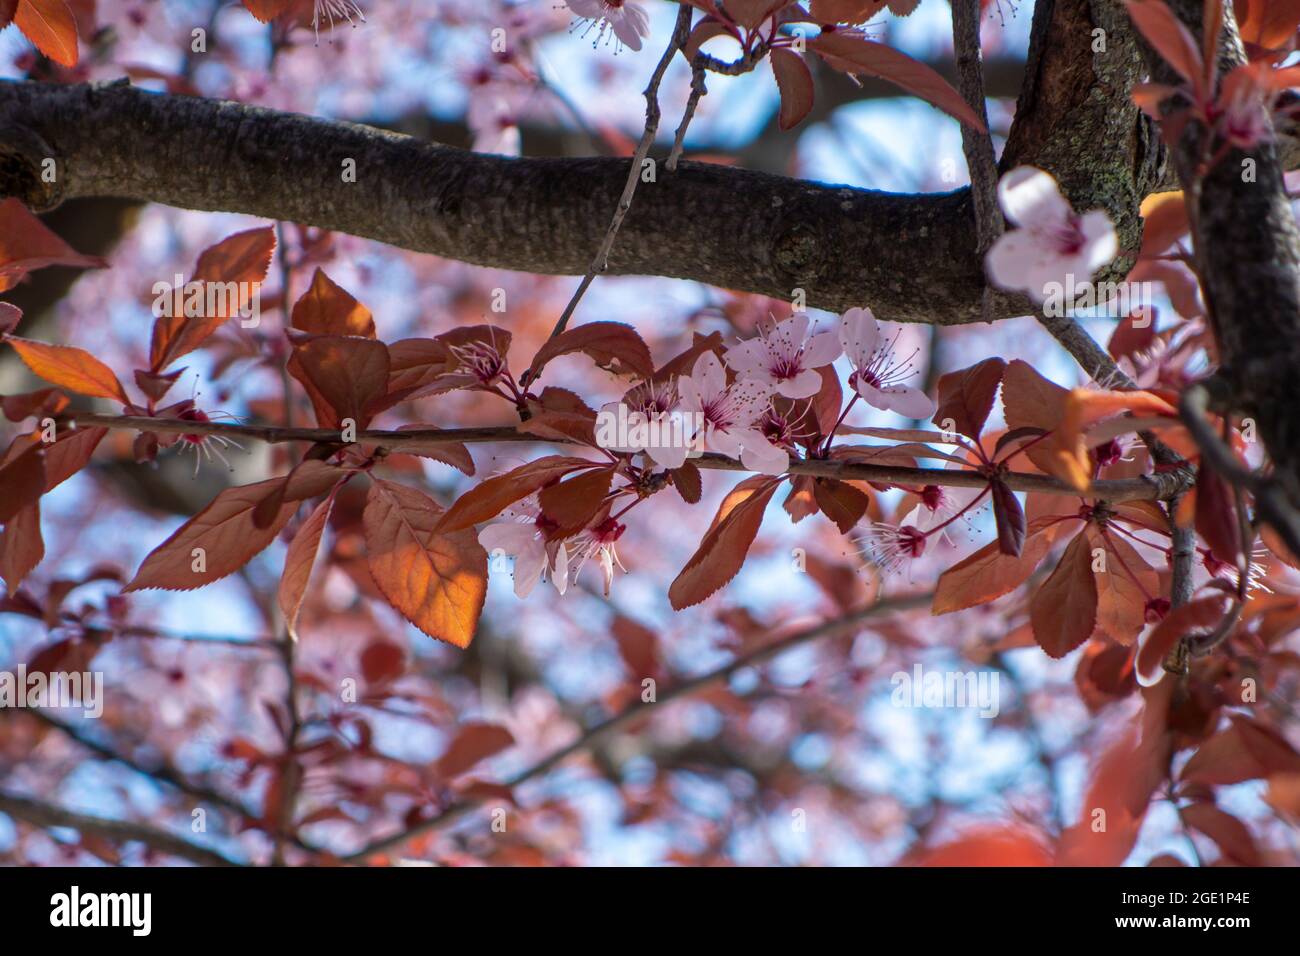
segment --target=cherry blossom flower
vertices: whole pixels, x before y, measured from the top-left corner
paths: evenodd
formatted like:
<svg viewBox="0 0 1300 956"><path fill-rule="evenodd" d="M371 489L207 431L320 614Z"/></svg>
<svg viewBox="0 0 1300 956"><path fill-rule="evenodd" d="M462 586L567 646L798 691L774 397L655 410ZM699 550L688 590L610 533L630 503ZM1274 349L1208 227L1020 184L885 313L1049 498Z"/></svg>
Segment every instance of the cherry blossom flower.
<svg viewBox="0 0 1300 956"><path fill-rule="evenodd" d="M862 540L862 554L885 574L894 574L910 561L920 557L925 552L927 533L912 525L895 525L882 522L871 522Z"/></svg>
<svg viewBox="0 0 1300 956"><path fill-rule="evenodd" d="M615 566L626 573L627 569L622 565L615 545L626 529L625 525L610 517L591 528L585 529L567 543L573 550L573 555L569 558L574 580L590 558L595 557L600 565L604 579L603 592L607 598L610 594Z"/></svg>
<svg viewBox="0 0 1300 956"><path fill-rule="evenodd" d="M789 453L770 442L757 427L770 403L772 387L758 381L738 381L728 388L725 370L714 353L706 352L697 359L692 374L679 378L678 385L683 411L702 420L704 432L701 438L705 450L715 451L732 458L739 458L748 470L773 475L783 474L789 464Z"/></svg>
<svg viewBox="0 0 1300 956"><path fill-rule="evenodd" d="M605 404L598 415L597 440L600 447L622 454L644 453L661 469L678 469L684 464L694 432L678 408L680 398L675 381L657 382L643 382L628 393L624 400Z"/></svg>
<svg viewBox="0 0 1300 956"><path fill-rule="evenodd" d="M1000 204L1008 220L1018 227L1002 235L986 255L986 267L991 281L1003 289L1026 292L1039 303L1045 302L1051 294L1049 286L1088 281L1095 271L1113 259L1118 251L1117 234L1107 214L1099 209L1079 216L1061 194L1053 177L1044 171L1028 166L1020 166L1003 176L998 187Z"/></svg>
<svg viewBox="0 0 1300 956"><path fill-rule="evenodd" d="M217 433L198 432L194 433L184 433L179 436L179 443L183 451L193 449L195 457L194 473L196 477L203 461L210 463L214 455L229 471L234 472L233 467L223 453L223 449L233 446L243 450L243 445L231 438ZM214 412L211 416L191 403L175 416L181 420L199 423L220 422L224 421L242 423L242 419L223 411Z"/></svg>
<svg viewBox="0 0 1300 956"><path fill-rule="evenodd" d="M617 40L616 53L624 45L637 52L642 48L642 38L649 35L649 18L640 4L626 0L566 0L568 7L576 15L575 28L585 23L584 37L594 28L598 29L597 37L593 42L593 47L599 44L600 40L611 35Z"/></svg>
<svg viewBox="0 0 1300 956"><path fill-rule="evenodd" d="M984 490L978 487L955 487L935 485L927 485L922 490L918 504L903 518L904 525L910 525L927 534L944 525L944 536L955 523L948 523L959 514L968 525L979 509L970 507ZM960 468L951 464L949 468Z"/></svg>
<svg viewBox="0 0 1300 956"><path fill-rule="evenodd" d="M796 313L788 319L773 326L760 326L758 337L740 343L727 350L723 358L743 381L757 381L770 385L776 393L792 399L810 398L821 389L822 379L817 369L832 363L840 356L841 348L835 332L809 334L810 317L804 313Z"/></svg>
<svg viewBox="0 0 1300 956"><path fill-rule="evenodd" d="M899 332L887 342L882 342L878 323L869 308L851 308L841 315L838 327L839 341L854 370L850 377L850 385L869 405L916 419L928 419L935 413L936 404L920 389L911 385L902 384L903 380L912 376L915 370L909 359L898 360L893 353Z"/></svg>
<svg viewBox="0 0 1300 956"><path fill-rule="evenodd" d="M365 23L365 17L363 12L353 0L314 0L314 4L312 24L316 37L317 45L319 41L319 34L322 21L327 19L329 31L333 29L336 19L340 21L345 20L356 27L355 19Z"/></svg>
<svg viewBox="0 0 1300 956"><path fill-rule="evenodd" d="M568 585L569 555L564 541L547 545L546 537L548 520L543 514L535 495L530 495L502 513L506 520L492 523L480 530L478 536L479 544L490 553L499 551L514 559L514 590L517 597L525 598L548 571L552 583L560 594L564 594Z"/></svg>

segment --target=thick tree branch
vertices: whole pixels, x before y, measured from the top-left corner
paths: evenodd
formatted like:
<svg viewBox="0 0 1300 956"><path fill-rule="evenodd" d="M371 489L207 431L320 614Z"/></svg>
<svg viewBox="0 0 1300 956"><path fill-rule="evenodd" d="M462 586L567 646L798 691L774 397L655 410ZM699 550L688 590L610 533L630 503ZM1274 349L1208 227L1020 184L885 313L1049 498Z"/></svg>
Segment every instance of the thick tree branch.
<svg viewBox="0 0 1300 956"><path fill-rule="evenodd" d="M548 274L584 275L626 180L630 163L623 159L515 159L475 154L365 127L223 102L143 92L123 83L95 86L0 82L0 188L41 209L78 196L106 196L153 201L186 208L237 212L329 228L476 264ZM608 274L665 275L786 298L802 287L810 305L835 310L868 303L882 319L957 324L982 320L983 273L968 190L932 195L901 195L816 184L734 168L684 162L672 174L661 168L656 182L643 184L609 260ZM1132 209L1113 211L1134 238L1139 190L1084 190L1087 174L1071 180L1084 201L1124 199ZM993 317L1028 314L1027 299L996 295ZM47 185L38 175L43 158L55 158L59 180ZM355 161L356 182L343 182L346 160ZM1060 104L1043 100L1038 109L1056 109Z"/></svg>
<svg viewBox="0 0 1300 956"><path fill-rule="evenodd" d="M341 445L339 431L320 428L294 428L266 425L78 413L75 417L78 424L170 434L216 434L251 438L268 443L304 442ZM902 467L829 460L792 460L787 474L896 484L919 487L926 485L984 488L989 480L975 471ZM567 443L522 432L511 426L488 426L471 428L390 430L374 429L357 431L356 441L399 453L404 445L438 443L486 443L490 442ZM1129 479L1095 481L1088 497L1113 501L1165 499L1185 489L1186 476L1170 471ZM1040 474L1012 472L1003 477L1012 490L1079 496L1076 489L1054 478ZM691 460L702 469L748 471L741 462L716 453L705 453Z"/></svg>

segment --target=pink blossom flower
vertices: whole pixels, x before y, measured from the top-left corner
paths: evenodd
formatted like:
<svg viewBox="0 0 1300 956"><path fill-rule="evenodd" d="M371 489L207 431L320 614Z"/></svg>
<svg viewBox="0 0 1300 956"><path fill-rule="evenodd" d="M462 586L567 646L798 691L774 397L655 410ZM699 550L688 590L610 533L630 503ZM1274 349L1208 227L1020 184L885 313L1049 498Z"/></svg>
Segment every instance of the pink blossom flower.
<svg viewBox="0 0 1300 956"><path fill-rule="evenodd" d="M772 444L757 427L770 402L772 387L757 381L738 381L728 388L724 368L713 352L706 352L697 359L692 374L679 378L678 385L683 411L703 422L703 435L696 437L703 442L704 449L740 459L749 470L772 475L782 474L788 468L789 457L786 451Z"/></svg>
<svg viewBox="0 0 1300 956"><path fill-rule="evenodd" d="M894 525L881 522L870 523L862 540L862 554L885 574L895 573L910 561L920 557L925 552L927 533L911 525Z"/></svg>
<svg viewBox="0 0 1300 956"><path fill-rule="evenodd" d="M661 469L679 469L684 463L693 438L693 430L679 410L679 395L675 382L660 383L645 382L630 391L621 402L608 403L602 407L597 420L597 442L600 447L622 454L644 453Z"/></svg>
<svg viewBox="0 0 1300 956"><path fill-rule="evenodd" d="M506 520L490 524L479 530L478 539L481 546L491 554L498 551L514 559L514 590L517 597L524 598L531 592L537 583L548 571L551 581L560 594L564 594L568 584L569 556L564 542L548 544L546 538L548 520L543 514L534 494L530 495L502 513Z"/></svg>
<svg viewBox="0 0 1300 956"><path fill-rule="evenodd" d="M518 85L491 78L491 72L486 71L475 74L470 90L466 121L474 136L472 147L473 151L506 155L519 155L521 150L519 121L529 90Z"/></svg>
<svg viewBox="0 0 1300 956"><path fill-rule="evenodd" d="M318 43L321 24L324 19L328 21L327 29L332 30L335 24L336 19L340 21L346 20L355 27L354 17L364 23L366 18L359 6L352 0L314 0L312 25Z"/></svg>
<svg viewBox="0 0 1300 956"><path fill-rule="evenodd" d="M604 580L603 593L607 598L611 590L614 568L617 567L626 573L627 569L622 565L615 545L626 529L626 525L620 523L611 516L593 527L584 530L568 542L574 553L571 558L572 574L575 579L590 558L595 557L601 568Z"/></svg>
<svg viewBox="0 0 1300 956"><path fill-rule="evenodd" d="M867 403L879 409L893 411L913 419L928 419L934 414L936 405L922 390L914 386L902 384L903 379L911 377L915 371L909 359L896 360L893 349L899 334L887 342L881 342L879 326L870 309L852 307L840 317L838 328L839 343L854 369L849 383Z"/></svg>
<svg viewBox="0 0 1300 956"><path fill-rule="evenodd" d="M835 333L828 332L809 335L810 317L803 313L796 313L788 319L773 326L760 327L758 337L740 343L727 350L723 358L743 381L757 381L771 386L776 393L791 399L810 398L820 390L823 379L816 369L834 362L840 356L841 348Z"/></svg>
<svg viewBox="0 0 1300 956"><path fill-rule="evenodd" d="M1070 279L1081 284L1091 278L1094 272L1114 258L1118 250L1117 234L1107 214L1098 209L1079 216L1061 194L1052 175L1033 167L1020 166L1003 176L998 187L1000 204L1008 220L1018 227L1007 232L995 243L986 256L986 267L991 281L1003 289L1027 292L1036 302L1043 303L1049 298L1049 285L1065 285Z"/></svg>
<svg viewBox="0 0 1300 956"><path fill-rule="evenodd" d="M976 487L955 487L936 485L927 485L922 490L919 503L903 518L904 525L910 525L927 534L960 514L968 526L979 509L969 507L982 493L983 489ZM942 534L946 535L956 522L946 526ZM950 463L949 468L961 468Z"/></svg>
<svg viewBox="0 0 1300 956"><path fill-rule="evenodd" d="M637 52L642 48L642 38L649 35L649 19L643 8L637 3L626 0L566 0L568 6L577 18L575 25L587 24L584 36L593 28L599 28L593 47L612 32L619 45L615 52L624 45Z"/></svg>

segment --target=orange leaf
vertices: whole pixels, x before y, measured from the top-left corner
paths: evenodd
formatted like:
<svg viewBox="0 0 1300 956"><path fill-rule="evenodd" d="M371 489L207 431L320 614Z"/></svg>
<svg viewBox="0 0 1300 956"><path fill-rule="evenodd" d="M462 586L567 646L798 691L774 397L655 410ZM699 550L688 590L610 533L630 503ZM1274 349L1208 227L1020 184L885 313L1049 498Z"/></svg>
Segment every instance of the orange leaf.
<svg viewBox="0 0 1300 956"><path fill-rule="evenodd" d="M389 353L384 343L372 339L354 336L321 335L309 339L296 347L288 367L291 374L304 385L313 403L318 423L325 428L340 427L347 418L358 428L365 428L373 415L373 407L387 394L390 365Z"/></svg>
<svg viewBox="0 0 1300 956"><path fill-rule="evenodd" d="M1088 453L1090 447L1116 435L1153 426L1151 419L1168 420L1169 425L1178 425L1180 421L1176 409L1163 398L1147 391L1111 391L1077 388L1070 392L1066 399L1060 424L1055 437L1053 453L1045 464L1047 470L1083 493L1091 486L1092 466ZM1116 422L1114 428L1106 428L1104 436L1099 431L1085 436L1085 431L1102 419L1120 412L1127 412L1140 417L1132 420L1131 428L1123 418Z"/></svg>
<svg viewBox="0 0 1300 956"><path fill-rule="evenodd" d="M6 459L0 470L0 523L7 523L25 508L39 500L46 488L45 451L41 445L30 443L24 435L14 441L6 455Z"/></svg>
<svg viewBox="0 0 1300 956"><path fill-rule="evenodd" d="M243 4L255 18L264 23L268 23L287 10L294 4L295 0L242 0Z"/></svg>
<svg viewBox="0 0 1300 956"><path fill-rule="evenodd" d="M233 573L272 543L296 509L296 502L286 502L280 506L267 526L258 528L253 513L266 497L283 493L287 478L281 477L224 490L204 509L183 525L147 557L125 591L150 589L189 590L201 587Z"/></svg>
<svg viewBox="0 0 1300 956"><path fill-rule="evenodd" d="M14 17L14 22L22 32L38 49L52 60L67 68L75 67L78 61L77 30L75 16L65 0L19 0Z"/></svg>
<svg viewBox="0 0 1300 956"><path fill-rule="evenodd" d="M1295 36L1300 20L1300 0L1235 0L1233 7L1239 26L1242 40L1251 45L1268 50L1276 50L1283 47Z"/></svg>
<svg viewBox="0 0 1300 956"><path fill-rule="evenodd" d="M266 226L234 234L205 250L199 257L191 282L203 284L204 290L204 307L195 316L175 315L168 309L155 321L151 346L152 371L161 371L177 359L197 348L230 317L249 304L254 286L265 280L275 247L274 227ZM222 295L208 295L208 286Z"/></svg>
<svg viewBox="0 0 1300 956"><path fill-rule="evenodd" d="M1097 618L1098 592L1092 569L1093 558L1087 534L1080 533L1074 538L1066 549L1054 571L1032 597L1030 604L1030 618L1035 639L1051 658L1061 658L1084 642L1092 634Z"/></svg>
<svg viewBox="0 0 1300 956"><path fill-rule="evenodd" d="M970 832L947 844L920 852L913 860L914 865L930 867L1039 867L1052 865L1052 857L1041 838L1020 827L1007 826L998 828L984 828Z"/></svg>
<svg viewBox="0 0 1300 956"><path fill-rule="evenodd" d="M833 68L851 74L861 73L887 80L928 102L976 130L985 132L985 125L957 91L938 73L930 67L887 45L839 32L825 32L807 42L807 48L817 53Z"/></svg>
<svg viewBox="0 0 1300 956"><path fill-rule="evenodd" d="M446 511L438 525L439 532L459 531L493 518L510 505L569 473L578 469L599 467L598 463L585 459L561 456L548 456L529 463L502 475L487 479L464 494Z"/></svg>
<svg viewBox="0 0 1300 956"><path fill-rule="evenodd" d="M91 354L79 348L51 345L8 335L5 340L17 351L25 364L37 375L49 382L87 396L109 398L128 405L129 400L118 379L110 369Z"/></svg>
<svg viewBox="0 0 1300 956"><path fill-rule="evenodd" d="M470 644L485 600L487 585L487 555L472 531L438 532L437 527L443 511L431 498L416 490L378 478L371 485L363 517L370 571L378 588L398 611L427 635L463 648Z"/></svg>
<svg viewBox="0 0 1300 956"><path fill-rule="evenodd" d="M697 550L670 586L669 595L672 608L679 610L700 603L722 587L738 573L761 524L766 506L783 479L768 479L739 502L731 506L724 516L706 534Z"/></svg>
<svg viewBox="0 0 1300 956"><path fill-rule="evenodd" d="M293 306L291 324L293 328L318 335L375 337L376 331L371 311L330 279L321 269L316 268L311 286Z"/></svg>
<svg viewBox="0 0 1300 956"><path fill-rule="evenodd" d="M444 779L455 777L469 770L476 764L514 745L514 737L507 729L498 725L476 722L462 725L446 750L436 763L435 770L438 776Z"/></svg>
<svg viewBox="0 0 1300 956"><path fill-rule="evenodd" d="M1003 374L1002 399L1008 428L1012 430L1031 427L1053 432L1061 423L1069 391L1044 378L1031 366L1020 359L1009 362ZM1038 442L1025 452L1025 456L1045 471L1055 459L1056 436L1050 436Z"/></svg>

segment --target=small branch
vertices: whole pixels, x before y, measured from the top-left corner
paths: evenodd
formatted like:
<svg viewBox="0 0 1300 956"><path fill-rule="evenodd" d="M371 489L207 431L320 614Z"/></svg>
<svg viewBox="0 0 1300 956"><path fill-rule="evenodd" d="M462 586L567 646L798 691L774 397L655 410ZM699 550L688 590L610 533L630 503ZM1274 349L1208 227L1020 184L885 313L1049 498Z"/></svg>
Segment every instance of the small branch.
<svg viewBox="0 0 1300 956"><path fill-rule="evenodd" d="M1206 417L1209 406L1209 390L1202 384L1196 384L1184 391L1180 400L1180 411L1182 419L1201 451L1203 463L1207 464L1231 484L1252 493L1260 517L1275 529L1293 554L1300 555L1300 515L1277 483L1269 477L1258 475L1246 468L1214 431Z"/></svg>
<svg viewBox="0 0 1300 956"><path fill-rule="evenodd" d="M148 825L79 813L21 796L0 792L0 811L44 828L68 827L86 833L95 833L118 842L140 842L151 848L201 865L226 867L243 865L216 851L195 845L172 834Z"/></svg>
<svg viewBox="0 0 1300 956"><path fill-rule="evenodd" d="M549 771L572 756L587 749L618 729L653 712L653 708L725 679L741 669L758 665L794 647L826 637L837 636L855 628L865 620L884 614L927 606L934 595L927 593L882 601L840 618L787 636L741 656L722 666L658 692L656 703L648 705L638 699L607 719L588 729L571 743L556 750L506 781L504 786L513 789ZM374 855L395 849L414 837L433 831L459 818L479 805L483 797L462 797L435 816L386 838L382 838L343 858L344 862L359 863Z"/></svg>
<svg viewBox="0 0 1300 956"><path fill-rule="evenodd" d="M224 422L201 422L133 416L78 413L75 417L77 424L174 434L221 434L252 438L272 444L299 441L342 446L338 430L315 428L287 428L267 425ZM975 471L887 466L845 461L813 459L792 461L786 474L849 480L862 480L918 487L928 485L977 488L986 487L989 479ZM511 426L482 427L438 430L364 430L357 433L358 442L397 452L407 444L512 442L578 444L521 432ZM1177 472L1157 472L1143 477L1095 481L1087 497L1114 501L1167 499L1187 488L1187 474ZM1046 475L1010 471L1004 478L1012 490L1083 497L1072 486ZM748 471L741 462L713 452L691 459L699 468L729 471Z"/></svg>
<svg viewBox="0 0 1300 956"><path fill-rule="evenodd" d="M984 124L986 130L982 132L965 123L961 124L962 144L972 185L972 196L976 219L979 253L983 255L1004 230L1004 222L997 203L997 167L994 147L988 125L980 36L980 3L976 0L952 0L953 35L959 91Z"/></svg>
<svg viewBox="0 0 1300 956"><path fill-rule="evenodd" d="M691 91L682 118L675 135L674 144L666 164L666 169L670 172L676 171L678 160L682 154L686 132L694 116L701 98L707 94L706 79L706 71L700 63L693 63Z"/></svg>
<svg viewBox="0 0 1300 956"><path fill-rule="evenodd" d="M644 162L657 134L661 115L658 99L659 87L671 61L688 40L693 9L684 3L679 9L677 20L669 43L658 63L644 92L646 103L646 120L644 130L633 157L623 191L601 244L587 271L549 336L554 338L563 332L582 297L597 275L605 271L610 253L639 183ZM536 371L530 367L520 379L520 384L526 386L536 377Z"/></svg>

